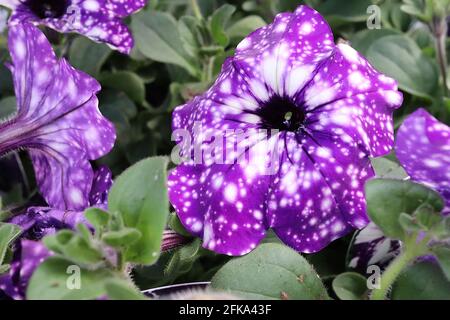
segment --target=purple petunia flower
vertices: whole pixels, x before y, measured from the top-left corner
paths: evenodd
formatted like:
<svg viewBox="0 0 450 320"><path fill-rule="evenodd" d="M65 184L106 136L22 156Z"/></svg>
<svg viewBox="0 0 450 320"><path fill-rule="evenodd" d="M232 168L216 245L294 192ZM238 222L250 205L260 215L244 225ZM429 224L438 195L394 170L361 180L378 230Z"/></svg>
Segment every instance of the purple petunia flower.
<svg viewBox="0 0 450 320"><path fill-rule="evenodd" d="M11 23L31 22L35 24L42 24L63 33L74 32L82 34L98 42L104 42L123 53L129 54L134 45L133 38L128 28L122 20L146 6L147 0L0 0L0 4L12 9Z"/></svg>
<svg viewBox="0 0 450 320"><path fill-rule="evenodd" d="M450 209L450 128L433 117L424 109L419 109L407 117L398 131L395 149L397 157L405 170L413 181L423 184L439 192L447 203L443 211L443 215L449 215ZM401 252L401 241L390 239L384 236L381 230L372 223L358 234L349 253L350 261L348 266L365 273L368 266L375 264L383 268Z"/></svg>
<svg viewBox="0 0 450 320"><path fill-rule="evenodd" d="M11 299L18 300L23 300L25 297L26 289L33 273L42 262L51 255L51 254L41 242L26 240L21 240L16 243L13 260L8 274L0 276L0 297L4 296Z"/></svg>
<svg viewBox="0 0 450 320"><path fill-rule="evenodd" d="M218 153L227 153L227 163L211 163L213 157L203 156L201 164L194 160L186 161L171 172L169 179L169 194L171 202L185 227L196 236L202 237L206 248L229 255L243 255L254 249L263 238L267 229L272 228L283 242L299 251L309 253L319 251L332 241L343 236L355 228L362 228L368 223L363 184L374 175L369 158L386 154L391 150L393 142L392 112L401 105L402 99L395 81L379 73L353 49L345 44L335 45L330 27L317 12L307 6L300 6L295 12L278 14L273 23L252 33L239 44L233 57L227 60L217 81L207 92L173 111L173 126L175 131L187 130L195 141L220 131L227 141L225 149ZM235 151L236 142L228 143L239 131L266 130L272 133L265 139L252 143L241 153ZM267 152L273 149L280 156L274 160L276 170L269 174L266 168L273 166ZM248 161L240 161L245 152L254 152L257 156ZM212 143L205 138L200 151ZM199 151L191 147L191 155Z"/></svg>
<svg viewBox="0 0 450 320"><path fill-rule="evenodd" d="M383 232L372 222L367 227L361 230L356 234L348 255L349 257L348 265L349 267L358 271L363 274L366 274L369 266L375 265L384 270L394 258L400 254L402 247L402 243L397 240L390 239L384 236Z"/></svg>
<svg viewBox="0 0 450 320"><path fill-rule="evenodd" d="M79 224L89 224L85 218L83 210L89 207L95 207L107 210L107 199L109 191L112 185L112 174L108 167L102 166L95 172L95 176L89 196L89 203L87 207L80 211L70 210L63 210L46 207L30 207L25 214L18 215L9 222L21 226L25 238L33 240L39 240L47 235L52 234L61 229L73 229Z"/></svg>
<svg viewBox="0 0 450 320"><path fill-rule="evenodd" d="M10 222L19 225L22 229L22 234L20 239L15 243L13 260L9 273L0 277L0 294L16 300L24 298L29 279L34 271L39 265L43 261L51 254L41 242L36 242L46 236L53 234L62 229L73 229L79 224L88 224L84 216L84 211L67 211L41 207L31 207L24 213L13 218ZM112 173L106 166L102 166L95 172L95 176L89 197L90 201L88 206L106 209L108 193L112 185Z"/></svg>
<svg viewBox="0 0 450 320"><path fill-rule="evenodd" d="M443 214L450 214L450 128L436 119L423 109L419 109L408 117L404 122L398 131L396 145L396 154L400 162L412 180L425 185L439 192L446 201L446 207Z"/></svg>
<svg viewBox="0 0 450 320"><path fill-rule="evenodd" d="M31 155L39 188L50 207L63 210L82 210L89 206L88 196L95 176L89 161L100 158L111 150L115 141L115 128L99 111L96 93L100 90L100 86L96 80L70 66L66 60L57 58L45 36L33 25L25 23L11 26L9 36L9 45L12 62L10 68L13 74L18 110L15 116L0 125L0 156L19 149L27 149Z"/></svg>

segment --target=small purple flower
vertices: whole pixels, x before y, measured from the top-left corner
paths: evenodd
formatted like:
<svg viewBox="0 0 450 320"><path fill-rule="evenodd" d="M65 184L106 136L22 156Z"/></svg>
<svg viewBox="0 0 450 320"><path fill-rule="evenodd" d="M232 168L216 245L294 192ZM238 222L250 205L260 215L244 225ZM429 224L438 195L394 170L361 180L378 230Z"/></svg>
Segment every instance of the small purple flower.
<svg viewBox="0 0 450 320"><path fill-rule="evenodd" d="M0 276L0 299L2 298L2 294L8 298L16 300L22 300L24 299L29 280L36 269L43 261L51 255L51 254L41 242L26 240L21 240L16 243L13 260L9 272L5 275Z"/></svg>
<svg viewBox="0 0 450 320"><path fill-rule="evenodd" d="M69 211L43 207L31 207L24 213L13 218L10 222L19 225L22 229L22 234L20 239L15 243L13 262L9 273L0 277L0 298L2 293L8 297L16 300L24 298L27 285L32 274L42 261L50 255L48 251L41 242L37 242L46 236L53 234L62 229L73 229L79 224L88 224L83 211ZM90 194L90 206L106 209L107 205L107 197L112 184L112 174L108 167L102 166L95 172L95 176Z"/></svg>
<svg viewBox="0 0 450 320"><path fill-rule="evenodd" d="M398 131L395 149L397 157L405 170L413 181L423 184L439 192L446 202L446 207L443 211L444 215L450 214L450 128L436 119L423 109L419 109L407 117ZM401 241L387 238L382 233L373 223L359 233L358 233L349 254L350 259L349 266L365 273L367 267L374 264L384 267L401 252ZM429 260L434 260L433 258L425 257Z"/></svg>
<svg viewBox="0 0 450 320"><path fill-rule="evenodd" d="M436 119L423 109L419 109L408 117L404 122L398 131L396 145L396 154L400 162L412 180L425 185L439 192L446 201L446 207L443 214L450 213L450 128Z"/></svg>
<svg viewBox="0 0 450 320"><path fill-rule="evenodd" d="M11 70L13 74L18 110L15 116L0 125L0 156L16 150L27 149L31 155L39 188L50 207L63 210L82 210L89 206L88 196L91 190L94 175L90 160L95 160L107 154L113 147L116 138L114 126L99 112L96 94L100 89L98 82L86 74L76 70L63 59L57 59L50 44L38 28L27 23L10 26L9 47L12 60Z"/></svg>
<svg viewBox="0 0 450 320"><path fill-rule="evenodd" d="M104 42L123 53L129 54L134 45L133 38L123 19L143 8L146 4L148 0L0 0L0 5L4 5L14 11L9 22L14 23L31 22L35 24L42 24L63 33L74 32L84 35L95 41Z"/></svg>
<svg viewBox="0 0 450 320"><path fill-rule="evenodd" d="M402 99L395 81L379 73L361 56L346 44L335 45L330 27L316 11L301 5L294 13L279 13L273 23L254 32L240 43L234 56L226 61L219 77L210 90L174 111L173 130L188 130L194 139L217 130L230 139L230 131L265 129L278 132L260 143L256 142L248 148L260 154L253 162L237 163L242 154L235 152L231 164L210 163L210 157L200 165L195 161L186 161L171 172L169 179L169 194L171 202L185 227L196 236L203 238L204 246L219 253L231 255L243 255L254 249L263 238L267 229L272 228L283 242L299 251L309 253L319 251L332 241L343 236L355 228L363 228L368 222L363 188L365 181L374 175L369 158L384 155L391 150L393 143L392 112L401 105ZM264 149L274 143L280 155L275 174L266 174L263 169L269 159ZM194 129L199 122L202 131Z"/></svg>

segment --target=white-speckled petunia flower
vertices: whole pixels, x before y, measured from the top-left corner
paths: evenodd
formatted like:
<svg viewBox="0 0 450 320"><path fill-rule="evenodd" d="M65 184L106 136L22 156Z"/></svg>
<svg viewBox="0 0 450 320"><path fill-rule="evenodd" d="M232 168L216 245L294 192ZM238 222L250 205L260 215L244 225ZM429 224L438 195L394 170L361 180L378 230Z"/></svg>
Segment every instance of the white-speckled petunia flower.
<svg viewBox="0 0 450 320"><path fill-rule="evenodd" d="M368 222L363 188L365 181L374 175L369 159L390 152L393 144L392 112L403 103L395 81L379 73L351 47L345 44L335 45L330 27L316 11L301 5L294 13L279 13L273 23L252 33L239 44L234 55L225 62L222 72L209 91L173 111L173 130L186 129L196 140L198 132L204 137L213 131L223 132L229 139L231 130L248 130L261 129L278 131L268 139L252 144L249 148L261 154L246 162L237 161L242 155L235 151L232 164L186 161L171 172L169 179L169 194L171 202L185 227L196 236L202 237L206 248L228 255L243 255L253 250L264 237L267 229L272 228L283 242L299 251L309 253L319 251L332 241L345 235L354 228L363 228ZM267 167L267 145L276 145L279 155L274 174L267 174L261 168ZM203 127L201 131L193 129L198 122Z"/></svg>
<svg viewBox="0 0 450 320"><path fill-rule="evenodd" d="M423 109L419 109L406 118L404 122L398 131L395 150L398 158L400 162L412 180L425 185L435 190L441 194L447 204L443 214L450 214L450 128L436 119Z"/></svg>
<svg viewBox="0 0 450 320"><path fill-rule="evenodd" d="M19 300L25 300L25 294L29 281L37 267L51 255L51 253L42 242L23 239L17 242L14 249L13 259L9 270L7 274L0 276L0 300L8 299Z"/></svg>
<svg viewBox="0 0 450 320"><path fill-rule="evenodd" d="M50 254L41 241L45 236L53 234L63 229L75 229L78 224L84 224L89 225L84 215L84 211L78 211L62 210L45 207L30 207L25 213L15 216L9 222L20 226L22 230L20 238L14 245L13 250L13 259L9 272L0 276L0 299L4 296L11 299L18 300L24 299L29 280L35 270ZM112 184L112 174L108 167L102 166L95 171L95 175L89 196L89 206L103 209L107 209L107 197Z"/></svg>
<svg viewBox="0 0 450 320"><path fill-rule="evenodd" d="M408 116L398 130L395 149L397 157L405 170L413 181L424 184L440 193L446 204L442 214L446 215L450 214L450 128L433 117L426 110L421 108ZM358 234L349 253L350 258L349 267L365 272L367 267L375 264L383 268L401 252L401 241L387 238L377 226L372 223Z"/></svg>
<svg viewBox="0 0 450 320"><path fill-rule="evenodd" d="M0 124L0 156L12 151L23 149L28 150L33 162L39 189L50 207L63 210L82 210L89 206L89 194L93 183L94 175L90 160L95 160L107 154L113 147L116 138L114 126L99 112L96 94L100 89L98 82L90 76L71 67L66 60L57 58L45 36L33 25L27 23L11 26L9 34L9 46L12 59L11 69L14 81L18 110L12 118Z"/></svg>
<svg viewBox="0 0 450 320"><path fill-rule="evenodd" d="M140 10L146 5L147 0L0 0L0 4L14 10L9 23L30 22L45 25L62 33L74 32L85 35L93 40L100 42L104 42L123 53L129 54L134 44L133 38L123 19Z"/></svg>
<svg viewBox="0 0 450 320"><path fill-rule="evenodd" d="M357 271L363 274L368 274L368 266L376 266L384 270L392 261L396 257L401 253L402 247L401 241L392 239L385 237L381 229L375 224L372 221L368 226L358 232L355 236L348 253L348 267Z"/></svg>

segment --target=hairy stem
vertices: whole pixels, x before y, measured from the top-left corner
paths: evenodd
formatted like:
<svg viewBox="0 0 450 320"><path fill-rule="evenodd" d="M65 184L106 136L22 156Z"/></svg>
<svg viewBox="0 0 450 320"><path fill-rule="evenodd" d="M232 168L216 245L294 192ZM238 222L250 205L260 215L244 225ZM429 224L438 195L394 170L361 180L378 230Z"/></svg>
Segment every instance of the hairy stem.
<svg viewBox="0 0 450 320"><path fill-rule="evenodd" d="M399 255L388 267L383 273L381 277L380 284L380 288L373 290L371 296L371 300L385 300L390 289L402 271L413 261L417 258L424 255L427 251L427 245L429 238L425 236L421 241L417 241L419 234L414 234L405 244L405 248L404 252Z"/></svg>
<svg viewBox="0 0 450 320"><path fill-rule="evenodd" d="M192 10L193 10L195 17L199 20L203 20L203 14L202 16L201 10L197 1L198 0L190 0Z"/></svg>

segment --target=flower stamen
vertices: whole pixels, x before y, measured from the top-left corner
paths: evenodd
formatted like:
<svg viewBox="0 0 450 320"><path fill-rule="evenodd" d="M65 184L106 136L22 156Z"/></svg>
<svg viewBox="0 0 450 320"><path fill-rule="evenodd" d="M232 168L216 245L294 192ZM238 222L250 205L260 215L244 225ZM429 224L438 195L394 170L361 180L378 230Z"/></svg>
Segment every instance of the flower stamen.
<svg viewBox="0 0 450 320"><path fill-rule="evenodd" d="M68 8L71 4L71 0L26 0L25 3L35 15L41 19L52 18L60 18L66 13Z"/></svg>
<svg viewBox="0 0 450 320"><path fill-rule="evenodd" d="M269 101L263 104L255 113L261 118L261 127L265 129L276 129L282 131L296 132L302 127L305 121L306 115L302 108L289 98L275 95Z"/></svg>

